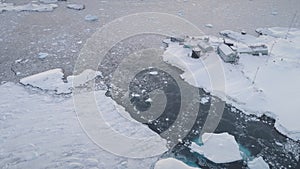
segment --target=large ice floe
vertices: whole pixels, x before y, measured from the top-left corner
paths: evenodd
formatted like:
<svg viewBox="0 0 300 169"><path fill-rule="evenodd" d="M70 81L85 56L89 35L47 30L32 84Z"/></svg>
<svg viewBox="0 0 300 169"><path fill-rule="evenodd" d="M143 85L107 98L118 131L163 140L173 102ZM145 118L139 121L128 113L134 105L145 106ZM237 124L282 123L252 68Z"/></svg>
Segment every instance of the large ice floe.
<svg viewBox="0 0 300 169"><path fill-rule="evenodd" d="M164 61L183 70L185 72L180 76L191 85L202 88L210 93L223 99L228 103L242 110L244 113L260 115L265 114L276 119L275 127L282 133L295 140L300 140L300 127L299 123L300 115L300 105L297 98L300 97L300 30L295 28L260 28L255 30L261 35L257 37L245 33L240 33L228 30L219 33L224 37L220 38L211 36L187 38L186 42L168 42L168 46L163 56ZM202 53L200 58L195 60L194 58L190 57L193 53L194 49L190 48L189 44L202 42L204 41L215 49L213 51ZM217 49L220 44L225 44L230 47L233 52L223 56L228 57L237 55L238 59L235 63L227 63L222 60L218 53ZM213 76L216 71L220 72L218 77Z"/></svg>
<svg viewBox="0 0 300 169"><path fill-rule="evenodd" d="M89 81L90 81L97 77L97 76L101 76L101 73L97 71L94 71L90 69L84 70L81 74L77 75L76 76L76 85L73 81L75 77L75 75L68 76L64 81L64 74L62 69L58 68L59 69L54 69L43 72L27 77L20 79L20 83L24 85L27 85L49 91L53 91L57 94L66 94L71 93L74 88L83 85Z"/></svg>
<svg viewBox="0 0 300 169"><path fill-rule="evenodd" d="M201 138L203 145L199 146L199 145L193 142L192 143L190 147L192 152L195 152L201 155L202 155L209 160L215 163L227 163L242 160L242 157L240 153L239 146L233 136L227 133L222 133L218 134L212 133L204 133Z"/></svg>
<svg viewBox="0 0 300 169"><path fill-rule="evenodd" d="M162 159L158 161L155 165L154 169L195 169L197 168L191 167L181 161L178 160L173 158L168 158L166 159Z"/></svg>
<svg viewBox="0 0 300 169"><path fill-rule="evenodd" d="M97 146L85 133L82 129L77 117L72 97L65 97L71 92L70 88L72 80L75 76L69 76L67 84L61 80L63 75L61 69L54 69L22 79L22 83L30 85L28 86L8 82L0 85L0 134L0 168L116 168L147 168L156 161L158 157L154 157L140 160L132 160L115 155L99 145ZM105 96L106 90L88 91L83 90L81 93L92 92L97 101L97 105L106 123L116 132L127 137L140 138L152 138L140 143L141 144L145 143L144 147L148 147L153 154L161 154L167 151L166 141L146 126L133 120L125 110L121 111L114 101L110 98ZM119 149L124 151L128 150L127 154L136 153L143 150L131 147L111 138L106 135L102 135L102 139ZM77 84L84 83L95 78L97 71L87 70L78 75L80 78L76 79ZM92 109L93 105L87 104L85 109ZM58 93L52 92L47 92L54 89ZM40 88L37 91L34 87ZM95 119L95 117L90 117L90 119ZM60 95L62 93L67 95Z"/></svg>

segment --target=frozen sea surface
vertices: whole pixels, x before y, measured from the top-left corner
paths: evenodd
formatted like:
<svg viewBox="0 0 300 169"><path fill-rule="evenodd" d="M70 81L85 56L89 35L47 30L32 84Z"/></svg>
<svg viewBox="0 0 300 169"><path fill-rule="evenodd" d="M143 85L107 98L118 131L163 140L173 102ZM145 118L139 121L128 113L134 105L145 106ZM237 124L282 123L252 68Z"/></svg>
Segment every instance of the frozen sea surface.
<svg viewBox="0 0 300 169"><path fill-rule="evenodd" d="M148 168L156 161L157 157L136 160L134 159L129 159L115 155L102 149L93 142L81 128L75 112L72 98L59 95L49 95L49 93L15 84L11 83L5 83L0 86L1 101L0 108L1 113L0 120L0 129L1 133L0 140L0 168L6 169L21 168L98 168L102 169L111 168ZM139 123L135 123L120 115L114 106L115 105L111 99L105 96L105 91L98 91L96 95L98 100L102 106L102 110L106 115L106 122L111 124L111 126L120 132L136 138L143 137L155 137L161 142L152 142L156 145L153 150L162 153L167 150L165 146L166 142L148 128ZM117 140L109 140L115 146L124 147L129 145L123 145ZM132 153L132 150L137 151L141 151L138 149L132 149L127 153ZM152 143L148 141L146 147L151 145ZM124 128L125 124L128 127Z"/></svg>
<svg viewBox="0 0 300 169"><path fill-rule="evenodd" d="M287 27L291 24L299 29L299 22L293 19L299 5L299 0L285 1L246 1L232 0L225 4L222 0L213 1L185 0L173 1L169 0L163 1L158 0L148 1L133 0L125 1L112 0L106 1L88 0L90 1L79 0L75 3L85 4L85 9L80 11L67 9L67 4L74 1L60 1L54 4L59 6L48 12L30 12L2 11L0 20L0 36L0 75L1 87L1 113L0 117L1 133L0 156L0 168L40 168L153 168L158 158L135 160L115 156L101 149L95 145L82 133L74 114L69 106L70 102L64 95L52 97L52 93L30 87L25 88L20 84L5 83L4 81L16 82L25 77L57 68L61 68L66 77L72 75L74 64L80 50L88 38L100 27L116 18L135 13L149 11L168 13L183 17L202 29L206 33L217 36L220 30L246 31L252 34L257 27ZM274 127L274 120L264 116L260 117L246 115L230 105L226 105L223 117L216 132L228 132L235 137L238 143L243 146L242 150L252 158L261 156L272 168L299 168L299 142L293 141L277 132ZM138 37L126 42L133 45L129 47L124 43L113 49L108 58L111 62L107 70L103 72L104 79L108 77L120 59L134 50L156 45L161 43L161 37ZM243 164L224 164L216 165L199 156L192 154L186 144L179 144L166 155L178 158L195 167L224 168L239 167ZM202 106L198 120L200 124L205 117L210 100L215 99L204 92L200 99ZM200 126L195 126L190 137L182 141L187 144L191 140L200 137L196 134ZM14 2L16 6L22 6L32 2L30 0L5 0L6 3ZM87 22L83 19L88 13L99 17L98 22ZM40 52L52 54L51 56L40 60L37 56ZM34 111L33 100L44 109ZM9 92L15 94L6 97ZM214 26L205 27L208 23ZM54 139L49 143L47 139ZM254 10L257 15L252 15ZM25 103L29 106L22 107ZM61 113L61 108L66 113ZM12 140L9 144L6 140Z"/></svg>

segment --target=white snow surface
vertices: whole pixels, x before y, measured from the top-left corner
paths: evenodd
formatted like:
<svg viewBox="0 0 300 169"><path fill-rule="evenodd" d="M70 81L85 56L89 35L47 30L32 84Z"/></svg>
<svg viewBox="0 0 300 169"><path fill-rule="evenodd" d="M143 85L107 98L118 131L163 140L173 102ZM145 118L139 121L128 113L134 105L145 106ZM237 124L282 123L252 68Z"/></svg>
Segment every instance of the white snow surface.
<svg viewBox="0 0 300 169"><path fill-rule="evenodd" d="M56 95L52 95L17 84L8 82L0 85L0 134L0 168L6 169L29 168L59 168L63 169L68 168L98 168L102 169L111 168L148 168L156 161L158 157L154 157L145 159L129 159L118 156L104 150L98 146L85 134L80 125L75 112L73 99L70 97L65 97ZM159 150L162 153L167 150L166 145L166 141L160 138L161 137L142 124L133 121L125 110L120 113L114 105L116 105L113 100L105 96L105 91L95 91L95 95L97 102L106 121L113 129L127 136L136 138L147 137L154 137L162 142L153 142L149 141L145 147L153 146L153 151ZM121 143L117 140L110 139L110 143L120 148L128 146ZM142 150L131 148L131 151L142 151ZM103 135L102 139L109 139ZM51 81L45 81L46 84ZM89 105L85 108L89 109Z"/></svg>
<svg viewBox="0 0 300 169"><path fill-rule="evenodd" d="M52 11L56 8L59 6L56 4L51 4L53 3L47 4L40 4L30 3L23 5L15 5L12 3L1 3L0 1L0 13L4 11L14 11L19 12L23 11L40 12L48 12Z"/></svg>
<svg viewBox="0 0 300 169"><path fill-rule="evenodd" d="M248 162L247 164L249 168L250 169L269 169L269 165L264 161L262 157L258 157Z"/></svg>
<svg viewBox="0 0 300 169"><path fill-rule="evenodd" d="M242 157L239 150L239 146L233 136L227 133L222 133L218 134L212 133L205 133L202 135L202 139L203 145L201 146L193 142L192 143L190 147L192 152L195 152L200 154L207 158L209 160L215 163L227 163L242 160Z"/></svg>
<svg viewBox="0 0 300 169"><path fill-rule="evenodd" d="M51 91L55 91L56 94L66 94L71 93L74 86L77 87L83 85L89 81L94 79L95 77L100 76L102 74L98 71L94 71L90 69L84 70L81 74L68 76L66 79L67 82L64 82L63 77L64 79L64 74L62 70L63 69L58 68L54 69L43 72L27 77L21 79L20 82L24 85L29 85L33 87L39 88L43 90ZM75 77L76 79L76 83L73 83L74 79Z"/></svg>
<svg viewBox="0 0 300 169"><path fill-rule="evenodd" d="M191 85L202 88L216 96L220 97L230 104L240 109L247 114L254 114L259 115L266 114L276 119L276 126L277 130L295 140L300 140L300 126L298 122L300 118L300 105L297 98L300 97L300 30L295 28L290 29L284 28L260 28L255 31L261 32L262 36L256 37L248 34L244 35L230 30L221 32L231 39L235 44L238 49L247 49L248 45L267 44L270 56L255 56L248 54L241 54L237 65L221 62L217 62L219 56L214 52L209 53L197 60L187 57L191 50L183 47L177 43L170 43L163 56L164 61L181 69L185 72L180 76ZM222 39L215 37L210 37L211 45L216 46L222 43ZM213 74L218 71L225 73L216 73L217 77ZM256 71L258 75L255 77Z"/></svg>
<svg viewBox="0 0 300 169"><path fill-rule="evenodd" d="M162 159L158 161L155 165L154 169L195 169L197 168L191 167L189 166L184 163L183 162L173 158L169 158L165 159Z"/></svg>

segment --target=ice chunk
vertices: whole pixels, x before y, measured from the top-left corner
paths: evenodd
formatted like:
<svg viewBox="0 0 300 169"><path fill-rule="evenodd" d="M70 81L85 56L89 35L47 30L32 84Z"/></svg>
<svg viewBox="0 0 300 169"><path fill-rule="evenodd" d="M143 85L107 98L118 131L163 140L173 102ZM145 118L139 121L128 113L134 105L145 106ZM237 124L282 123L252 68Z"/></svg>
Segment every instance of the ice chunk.
<svg viewBox="0 0 300 169"><path fill-rule="evenodd" d="M43 12L47 12L52 11L59 6L56 4L37 4L29 3L24 5L20 5L16 6L12 3L0 3L0 12L7 11L15 11L19 12L24 11Z"/></svg>
<svg viewBox="0 0 300 169"><path fill-rule="evenodd" d="M242 160L242 157L239 150L239 146L233 136L227 133L213 134L215 133L204 133L202 136L202 140L203 144L204 145L200 146L195 143L192 143L191 147L190 145L191 151L201 154L211 161L215 163L227 163Z"/></svg>
<svg viewBox="0 0 300 169"><path fill-rule="evenodd" d="M58 2L58 0L40 0L41 3L49 4Z"/></svg>
<svg viewBox="0 0 300 169"><path fill-rule="evenodd" d="M178 160L173 158L168 158L166 159L162 159L158 161L155 165L154 169L195 169L197 168L191 167L181 161Z"/></svg>
<svg viewBox="0 0 300 169"><path fill-rule="evenodd" d="M151 75L158 75L158 72L156 71L152 71L148 73Z"/></svg>
<svg viewBox="0 0 300 169"><path fill-rule="evenodd" d="M205 24L205 27L210 28L214 27L213 26L212 24Z"/></svg>
<svg viewBox="0 0 300 169"><path fill-rule="evenodd" d="M37 57L41 59L43 59L47 57L48 56L50 55L48 53L40 52Z"/></svg>
<svg viewBox="0 0 300 169"><path fill-rule="evenodd" d="M85 9L85 5L81 4L69 4L68 3L67 8L77 10L81 10Z"/></svg>
<svg viewBox="0 0 300 169"><path fill-rule="evenodd" d="M144 101L146 102L152 102L152 100L153 99L149 98Z"/></svg>
<svg viewBox="0 0 300 169"><path fill-rule="evenodd" d="M64 74L62 70L63 69L53 69L44 72L27 77L20 79L20 83L24 85L29 85L33 87L39 88L43 90L50 91L55 91L56 94L66 94L71 93L74 86L80 86L93 79L97 76L101 76L101 72L95 71L88 69L82 72L81 74L77 75L68 76L67 78L67 82L64 82L63 77L64 79ZM75 81L73 80L76 79Z"/></svg>
<svg viewBox="0 0 300 169"><path fill-rule="evenodd" d="M250 169L269 169L269 165L264 161L262 157L257 157L259 158L256 158L248 162L247 164L249 168Z"/></svg>
<svg viewBox="0 0 300 169"><path fill-rule="evenodd" d="M94 21L98 20L98 16L93 15L89 14L85 16L85 20L88 21Z"/></svg>
<svg viewBox="0 0 300 169"><path fill-rule="evenodd" d="M204 104L208 103L210 98L207 96L208 97L203 97L200 99L200 103L203 104Z"/></svg>

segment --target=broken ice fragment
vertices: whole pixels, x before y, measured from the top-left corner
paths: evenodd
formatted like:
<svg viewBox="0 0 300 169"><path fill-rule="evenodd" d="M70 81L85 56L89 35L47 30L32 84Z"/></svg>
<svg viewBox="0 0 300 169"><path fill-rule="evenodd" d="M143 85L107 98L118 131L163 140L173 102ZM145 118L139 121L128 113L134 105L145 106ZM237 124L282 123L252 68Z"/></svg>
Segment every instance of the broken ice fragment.
<svg viewBox="0 0 300 169"><path fill-rule="evenodd" d="M43 59L47 57L48 56L50 55L47 53L40 52L37 57L40 59Z"/></svg>
<svg viewBox="0 0 300 169"><path fill-rule="evenodd" d="M210 28L214 27L213 26L212 24L206 24L205 27Z"/></svg>
<svg viewBox="0 0 300 169"><path fill-rule="evenodd" d="M227 163L242 160L242 157L239 150L239 146L233 136L227 133L222 133L218 134L212 133L204 133L202 136L202 140L203 144L204 145L200 146L193 142L190 147L192 152L195 152L202 155L208 159L209 160L215 163Z"/></svg>
<svg viewBox="0 0 300 169"><path fill-rule="evenodd" d="M201 105L202 104L205 104L209 102L209 97L202 97L200 100Z"/></svg>
<svg viewBox="0 0 300 169"><path fill-rule="evenodd" d="M88 69L82 72L81 74L77 75L72 75L67 77L67 82L64 82L63 77L64 79L64 74L62 70L63 69L53 69L23 78L19 82L24 85L28 85L34 87L39 88L42 90L49 91L53 91L57 94L67 94L71 93L73 88L76 87L81 86L88 82L88 81L92 80L98 76L101 76L101 72L95 71Z"/></svg>
<svg viewBox="0 0 300 169"><path fill-rule="evenodd" d="M24 11L41 12L47 12L52 11L59 6L56 4L33 4L31 3L23 5L18 5L20 6L15 5L12 3L1 3L0 6L0 12L7 11L15 11L19 12Z"/></svg>
<svg viewBox="0 0 300 169"><path fill-rule="evenodd" d="M247 165L248 165L249 169L269 169L269 165L264 161L262 157L257 157L259 158L256 158L251 161L249 161Z"/></svg>
<svg viewBox="0 0 300 169"><path fill-rule="evenodd" d="M148 73L151 75L158 75L158 72L156 71L152 71Z"/></svg>
<svg viewBox="0 0 300 169"><path fill-rule="evenodd" d="M85 5L81 4L69 4L68 3L67 8L77 10L81 10L85 9Z"/></svg>
<svg viewBox="0 0 300 169"><path fill-rule="evenodd" d="M98 16L93 15L89 14L85 16L85 20L88 21L94 21L98 20Z"/></svg>
<svg viewBox="0 0 300 169"><path fill-rule="evenodd" d="M40 0L41 3L49 4L58 2L58 0Z"/></svg>
<svg viewBox="0 0 300 169"><path fill-rule="evenodd" d="M153 99L149 98L144 101L146 102L152 102L152 100Z"/></svg>
<svg viewBox="0 0 300 169"><path fill-rule="evenodd" d="M273 11L271 14L274 16L278 14L278 12L277 11Z"/></svg>
<svg viewBox="0 0 300 169"><path fill-rule="evenodd" d="M154 169L195 169L197 168L191 167L181 161L178 160L173 158L168 158L166 159L162 159L157 162L154 167Z"/></svg>

